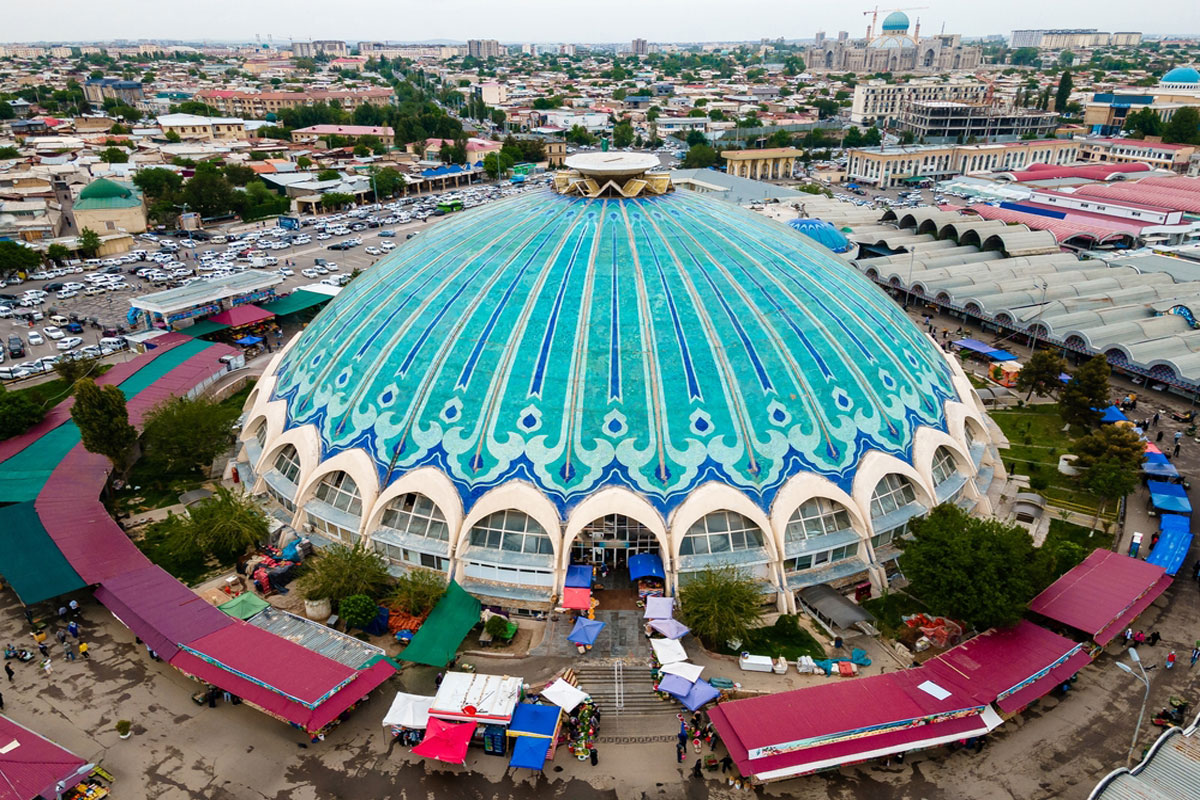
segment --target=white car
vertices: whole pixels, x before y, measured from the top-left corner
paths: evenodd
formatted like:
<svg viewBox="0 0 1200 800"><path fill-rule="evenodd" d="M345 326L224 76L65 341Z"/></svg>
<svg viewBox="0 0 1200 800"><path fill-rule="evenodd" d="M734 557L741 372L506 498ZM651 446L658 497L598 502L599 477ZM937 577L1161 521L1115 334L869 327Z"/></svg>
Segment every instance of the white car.
<svg viewBox="0 0 1200 800"><path fill-rule="evenodd" d="M71 350L83 344L83 340L81 337L73 336L61 339L57 344L57 349L61 351L66 351Z"/></svg>
<svg viewBox="0 0 1200 800"><path fill-rule="evenodd" d="M317 240L323 241L332 238L331 234L323 232L316 234Z"/></svg>
<svg viewBox="0 0 1200 800"><path fill-rule="evenodd" d="M382 251L378 247L374 246L369 246L365 248L365 252L369 255L381 255Z"/></svg>
<svg viewBox="0 0 1200 800"><path fill-rule="evenodd" d="M331 272L336 271L340 268L337 263L332 261L325 261L319 266L323 266L327 270Z"/></svg>
<svg viewBox="0 0 1200 800"><path fill-rule="evenodd" d="M320 273L316 269L312 268L306 268L301 271L301 273L304 277L312 279L319 277Z"/></svg>
<svg viewBox="0 0 1200 800"><path fill-rule="evenodd" d="M27 339L30 346L45 344L45 339L38 331L31 331L28 335Z"/></svg>
<svg viewBox="0 0 1200 800"><path fill-rule="evenodd" d="M56 326L49 326L43 329L43 334L50 339L55 340L63 339L65 335L63 331Z"/></svg>
<svg viewBox="0 0 1200 800"><path fill-rule="evenodd" d="M78 296L78 291L75 290L63 289L56 294L57 299L64 300L73 298Z"/></svg>
<svg viewBox="0 0 1200 800"><path fill-rule="evenodd" d="M277 274L281 275L283 277L290 277L295 275L294 271L289 268L283 267L276 270Z"/></svg>
<svg viewBox="0 0 1200 800"><path fill-rule="evenodd" d="M385 241L380 243L379 247L385 252L393 250L395 248L395 244L390 241Z"/></svg>
<svg viewBox="0 0 1200 800"><path fill-rule="evenodd" d="M89 296L93 296L100 295L105 293L105 289L98 285L94 285L83 291L84 295Z"/></svg>
<svg viewBox="0 0 1200 800"><path fill-rule="evenodd" d="M62 289L68 291L78 291L83 289L86 287L82 284L77 282L68 282L63 285Z"/></svg>

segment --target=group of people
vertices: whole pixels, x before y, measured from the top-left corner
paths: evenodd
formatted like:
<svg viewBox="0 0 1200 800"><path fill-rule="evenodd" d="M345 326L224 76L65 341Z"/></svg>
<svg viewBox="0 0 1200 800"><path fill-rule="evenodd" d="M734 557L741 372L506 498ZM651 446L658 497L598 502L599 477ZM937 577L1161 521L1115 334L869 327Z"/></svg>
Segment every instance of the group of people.
<svg viewBox="0 0 1200 800"><path fill-rule="evenodd" d="M1131 627L1125 630L1123 634L1123 647L1128 647L1131 643L1139 647L1143 645L1152 647L1157 645L1162 637L1155 630L1148 636L1141 630L1134 631ZM1165 668L1169 670L1174 668L1177 660L1177 655L1175 649L1169 649L1165 659ZM1200 658L1200 640L1196 640L1196 645L1192 650L1190 666L1194 666ZM1197 562L1193 576L1200 580L1200 562Z"/></svg>

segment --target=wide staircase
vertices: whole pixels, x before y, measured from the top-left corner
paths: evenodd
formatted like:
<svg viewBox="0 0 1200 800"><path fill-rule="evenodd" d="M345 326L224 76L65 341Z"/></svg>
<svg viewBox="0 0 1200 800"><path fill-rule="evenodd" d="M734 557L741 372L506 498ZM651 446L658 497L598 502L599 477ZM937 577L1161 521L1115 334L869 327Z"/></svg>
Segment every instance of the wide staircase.
<svg viewBox="0 0 1200 800"><path fill-rule="evenodd" d="M676 703L661 700L653 690L648 658L631 658L590 660L573 667L581 689L589 693L599 706L601 713L600 742L629 744L644 742L673 741L678 728L677 715L682 708Z"/></svg>

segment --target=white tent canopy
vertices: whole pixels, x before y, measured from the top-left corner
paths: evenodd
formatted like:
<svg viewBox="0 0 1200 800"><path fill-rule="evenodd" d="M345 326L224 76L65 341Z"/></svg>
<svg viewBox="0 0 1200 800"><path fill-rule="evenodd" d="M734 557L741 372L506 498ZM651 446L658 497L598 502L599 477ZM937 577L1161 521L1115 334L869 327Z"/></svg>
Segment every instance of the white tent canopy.
<svg viewBox="0 0 1200 800"><path fill-rule="evenodd" d="M544 689L541 694L546 699L550 701L568 713L587 698L587 693L559 678Z"/></svg>
<svg viewBox="0 0 1200 800"><path fill-rule="evenodd" d="M699 678L704 668L705 667L684 661L668 664L663 666L661 671L666 674L674 674L694 684Z"/></svg>
<svg viewBox="0 0 1200 800"><path fill-rule="evenodd" d="M664 597L648 596L645 601L645 608L644 619L664 619L672 617L674 605L674 597Z"/></svg>
<svg viewBox="0 0 1200 800"><path fill-rule="evenodd" d="M666 665L678 662L687 661L688 657L682 645L677 640L665 639L651 639L650 642L656 657L661 664Z"/></svg>
<svg viewBox="0 0 1200 800"><path fill-rule="evenodd" d="M429 710L435 698L431 697L398 692L382 722L384 727L401 727L413 729L426 729L428 720Z"/></svg>

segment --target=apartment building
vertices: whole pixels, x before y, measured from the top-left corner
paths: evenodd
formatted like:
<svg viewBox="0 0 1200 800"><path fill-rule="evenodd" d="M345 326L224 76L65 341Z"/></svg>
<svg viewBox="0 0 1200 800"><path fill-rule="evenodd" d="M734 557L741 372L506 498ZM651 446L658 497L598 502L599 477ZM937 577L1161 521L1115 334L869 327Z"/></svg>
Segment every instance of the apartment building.
<svg viewBox="0 0 1200 800"><path fill-rule="evenodd" d="M292 42L292 49L294 57L301 58L313 58L319 55L327 55L333 57L343 57L349 54L346 42L336 40L314 40L307 42Z"/></svg>
<svg viewBox="0 0 1200 800"><path fill-rule="evenodd" d="M84 82L82 87L85 98L89 103L100 105L107 99L115 99L135 108L144 101L144 90L142 82L110 78L90 79Z"/></svg>
<svg viewBox="0 0 1200 800"><path fill-rule="evenodd" d="M245 121L238 118L211 117L187 114L168 114L157 117L157 121L164 134L175 133L183 140L200 141L224 141L245 140L249 138Z"/></svg>
<svg viewBox="0 0 1200 800"><path fill-rule="evenodd" d="M311 144L315 144L324 137L337 137L343 139L355 141L364 137L377 137L386 147L392 147L395 142L394 130L390 127L378 126L336 125L327 124L310 126L292 131L291 137L293 142Z"/></svg>
<svg viewBox="0 0 1200 800"><path fill-rule="evenodd" d="M467 41L467 55L476 59L485 60L489 58L498 58L503 54L498 40L490 39L485 40L479 39L472 39Z"/></svg>
<svg viewBox="0 0 1200 800"><path fill-rule="evenodd" d="M880 80L873 80L855 85L851 108L851 122L858 125L866 125L874 122L882 127L894 124L906 106L916 101L949 101L975 103L982 101L987 89L986 84L976 81L911 80L901 83L890 83Z"/></svg>
<svg viewBox="0 0 1200 800"><path fill-rule="evenodd" d="M1001 108L980 104L946 101L917 101L906 104L899 117L898 126L901 130L912 133L916 140L928 143L968 142L973 139L992 141L1004 141L1030 135L1040 137L1052 135L1058 124L1059 115L1055 112L1021 108Z"/></svg>
<svg viewBox="0 0 1200 800"><path fill-rule="evenodd" d="M246 92L227 90L210 90L198 92L195 99L214 107L223 115L245 118L262 119L269 114L278 114L285 109L313 105L319 102L329 103L336 102L343 110L352 111L360 106L368 103L381 106L392 105L395 101L395 92L390 88L374 88L370 89L337 91L327 90L313 90L302 92Z"/></svg>
<svg viewBox="0 0 1200 800"><path fill-rule="evenodd" d="M1142 40L1142 34L1138 32L1101 32L1096 29L1026 29L1013 31L1010 46L1014 49L1028 47L1051 50L1076 48L1081 49L1104 46L1138 46Z"/></svg>
<svg viewBox="0 0 1200 800"><path fill-rule="evenodd" d="M636 56L646 56L649 52L649 48L647 40L642 38L637 38L632 40L631 45L631 53Z"/></svg>
<svg viewBox="0 0 1200 800"><path fill-rule="evenodd" d="M1081 140L1080 160L1113 163L1145 163L1156 169L1164 169L1182 174L1187 172L1191 160L1200 148L1194 145L1182 144L1167 144L1162 142L1160 137L1148 137L1144 140L1103 138Z"/></svg>
<svg viewBox="0 0 1200 800"><path fill-rule="evenodd" d="M926 179L941 180L972 172L1018 170L1034 163L1062 165L1075 162L1079 158L1080 142L1073 140L1048 139L972 145L935 145L899 146L848 150L846 181L886 188L904 185Z"/></svg>

